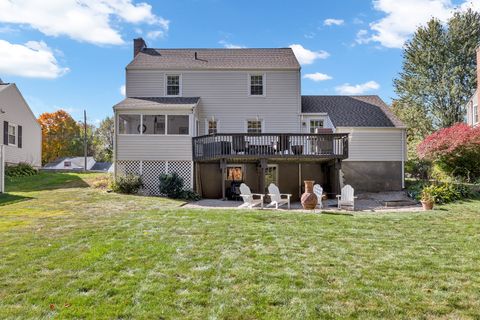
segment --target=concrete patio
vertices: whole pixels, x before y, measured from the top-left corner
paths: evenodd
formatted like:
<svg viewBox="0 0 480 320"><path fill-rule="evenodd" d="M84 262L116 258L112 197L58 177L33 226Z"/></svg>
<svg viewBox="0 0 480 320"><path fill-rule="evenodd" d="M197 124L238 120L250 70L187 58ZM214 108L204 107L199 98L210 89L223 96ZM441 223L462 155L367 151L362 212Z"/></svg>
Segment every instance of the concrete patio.
<svg viewBox="0 0 480 320"><path fill-rule="evenodd" d="M317 207L313 212L368 212L413 211L422 211L421 205L416 203L407 197L405 192L383 192L381 193L362 193L357 195L358 198L355 201L355 211L352 211L352 208L345 207L340 210L337 207L337 203L336 199L328 199L323 202L323 208ZM244 207L242 201L235 201L216 199L202 199L202 200L186 204L184 208L203 209L235 209L250 210ZM305 212L312 212L311 210L304 210L299 202L292 202L290 210ZM265 203L264 210L275 210L275 208L269 207ZM286 204L277 210L288 211ZM260 209L260 205L253 208Z"/></svg>

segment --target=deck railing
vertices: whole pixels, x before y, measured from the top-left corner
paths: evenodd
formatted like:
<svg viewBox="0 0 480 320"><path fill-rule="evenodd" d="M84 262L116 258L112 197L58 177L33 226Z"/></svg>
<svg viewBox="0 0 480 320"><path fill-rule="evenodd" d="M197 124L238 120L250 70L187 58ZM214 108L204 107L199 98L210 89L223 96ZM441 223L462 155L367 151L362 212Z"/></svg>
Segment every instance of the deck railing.
<svg viewBox="0 0 480 320"><path fill-rule="evenodd" d="M233 134L214 134L201 136L193 138L193 159L196 161L215 160L215 159L240 157L245 158L337 158L344 159L348 157L348 134L269 134L235 133Z"/></svg>

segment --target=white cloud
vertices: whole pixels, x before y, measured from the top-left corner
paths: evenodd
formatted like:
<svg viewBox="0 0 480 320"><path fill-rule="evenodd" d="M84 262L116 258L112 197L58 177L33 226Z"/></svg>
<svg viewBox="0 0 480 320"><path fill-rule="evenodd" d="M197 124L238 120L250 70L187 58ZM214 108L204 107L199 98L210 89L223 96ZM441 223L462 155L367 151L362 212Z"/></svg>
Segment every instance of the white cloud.
<svg viewBox="0 0 480 320"><path fill-rule="evenodd" d="M328 58L330 54L327 52L322 50L320 51L312 51L303 47L302 45L298 44L291 44L293 45L288 46L293 50L296 57L301 65L305 65L312 64L315 60L320 59L324 59Z"/></svg>
<svg viewBox="0 0 480 320"><path fill-rule="evenodd" d="M353 85L346 83L342 85L335 88L335 89L339 94L348 95L360 95L372 90L376 90L380 88L380 86L377 82L373 81L369 81L361 84Z"/></svg>
<svg viewBox="0 0 480 320"><path fill-rule="evenodd" d="M146 37L148 39L154 40L164 38L165 36L165 31L163 30L153 30L155 31L151 31L147 32Z"/></svg>
<svg viewBox="0 0 480 320"><path fill-rule="evenodd" d="M357 42L359 44L365 44L370 42L373 40L369 37L368 30L362 29L357 32L355 42Z"/></svg>
<svg viewBox="0 0 480 320"><path fill-rule="evenodd" d="M332 26L334 25L339 26L344 24L344 20L342 19L338 19L328 18L330 19L325 19L323 23L326 26Z"/></svg>
<svg viewBox="0 0 480 320"><path fill-rule="evenodd" d="M135 4L130 0L51 0L47 1L29 0L18 0L16 1L0 1L0 22L16 24L25 24L49 36L58 36L65 35L75 40L98 44L120 44L124 42L117 28L112 23L112 19L116 22L120 21L135 24L147 24L161 29L164 33L168 31L169 21L154 14L150 5L144 2Z"/></svg>
<svg viewBox="0 0 480 320"><path fill-rule="evenodd" d="M434 16L444 23L451 16L455 9L455 5L449 0L374 0L373 5L375 10L385 13L385 17L377 21L370 23L370 32L361 30L357 35L356 43L360 43L379 42L383 47L394 48L402 48L404 44L415 31L417 27L424 24ZM480 11L480 1L465 0L459 7L464 10L470 7Z"/></svg>
<svg viewBox="0 0 480 320"><path fill-rule="evenodd" d="M35 78L56 78L61 76L68 72L68 68L59 65L52 51L44 42L30 41L23 45L10 43L4 40L0 40L0 74L4 74Z"/></svg>
<svg viewBox="0 0 480 320"><path fill-rule="evenodd" d="M310 74L306 74L302 77L308 79L315 81L323 81L332 79L332 77L326 74L321 73L317 72L315 73Z"/></svg>
<svg viewBox="0 0 480 320"><path fill-rule="evenodd" d="M122 96L126 96L126 87L125 85L121 85L119 89L120 93Z"/></svg>
<svg viewBox="0 0 480 320"><path fill-rule="evenodd" d="M220 44L224 46L225 48L230 49L239 49L246 48L246 46L242 45L234 44L229 42L225 40L220 40L219 43Z"/></svg>

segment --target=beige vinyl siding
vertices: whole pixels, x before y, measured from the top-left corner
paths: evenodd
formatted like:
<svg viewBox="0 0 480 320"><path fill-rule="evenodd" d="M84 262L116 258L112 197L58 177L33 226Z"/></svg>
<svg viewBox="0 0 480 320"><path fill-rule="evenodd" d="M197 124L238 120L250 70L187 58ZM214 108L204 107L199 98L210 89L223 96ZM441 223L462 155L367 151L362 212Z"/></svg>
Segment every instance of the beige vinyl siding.
<svg viewBox="0 0 480 320"><path fill-rule="evenodd" d="M290 71L169 71L168 74L181 74L182 82L182 97L201 97L198 108L199 132L204 134L206 120L215 117L220 125L219 132L227 133L246 132L246 120L260 118L264 123L263 132L300 132L299 120L300 106L300 74L298 70ZM127 70L127 96L157 96L157 92L164 93L164 73L156 71ZM249 78L249 74L265 74L265 96L249 96ZM155 90L160 87L160 91Z"/></svg>
<svg viewBox="0 0 480 320"><path fill-rule="evenodd" d="M350 128L340 127L335 131L338 133L349 133L349 157L346 161L400 161L405 160L405 143L403 138L404 134L404 129L398 128Z"/></svg>
<svg viewBox="0 0 480 320"><path fill-rule="evenodd" d="M4 121L8 121L9 123L22 126L22 148L9 145L5 146L5 162L8 164L16 164L20 162L27 162L37 167L41 167L41 147L42 141L41 128L36 119L15 85L13 84L0 91L0 108L6 112L0 114L0 143L3 144L3 131ZM18 144L18 131L16 144Z"/></svg>
<svg viewBox="0 0 480 320"><path fill-rule="evenodd" d="M192 142L191 135L164 135L116 134L116 160L192 160ZM194 127L194 115L191 111L181 110L148 110L143 109L139 110L126 110L116 111L116 128L118 128L118 114L132 114L159 115L163 114L168 115L189 115L190 134L193 135Z"/></svg>
<svg viewBox="0 0 480 320"><path fill-rule="evenodd" d="M164 73L160 71L150 70L127 70L126 77L126 97L159 97L164 96L164 90L165 92L164 83Z"/></svg>
<svg viewBox="0 0 480 320"><path fill-rule="evenodd" d="M192 147L191 136L172 136L164 135L160 136L146 135L117 135L117 160L192 160Z"/></svg>

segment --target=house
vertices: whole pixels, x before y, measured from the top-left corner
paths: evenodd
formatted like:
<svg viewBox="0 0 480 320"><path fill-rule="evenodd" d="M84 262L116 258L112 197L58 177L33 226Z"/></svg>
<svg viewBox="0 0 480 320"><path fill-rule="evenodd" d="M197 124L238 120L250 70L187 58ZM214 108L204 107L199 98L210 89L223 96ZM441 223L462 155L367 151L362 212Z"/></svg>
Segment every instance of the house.
<svg viewBox="0 0 480 320"><path fill-rule="evenodd" d="M395 118L381 99L376 96L301 96L301 68L291 48L247 49L151 49L140 39L134 39L134 58L126 67L126 98L114 106L115 120L115 142L114 146L115 174L121 175L129 173L142 175L144 184L153 194L158 193L158 176L163 173L177 172L184 180L187 187L193 188L205 198L224 198L233 193L239 182L246 182L253 191L263 193L271 182L276 183L283 192L292 194L295 200L303 193L303 180L314 180L323 186L328 195L335 196L342 184L351 184L356 190L371 191L401 190L403 186L403 170L405 158L405 126Z"/></svg>
<svg viewBox="0 0 480 320"><path fill-rule="evenodd" d="M478 110L478 104L480 92L480 47L478 47L477 50L477 87L471 98L469 100L466 105L467 114L466 117L466 121L471 127L476 126L480 124L480 120Z"/></svg>
<svg viewBox="0 0 480 320"><path fill-rule="evenodd" d="M41 166L42 135L40 125L17 87L15 83L5 83L0 80L0 124L2 127L2 135L1 142L4 146L5 158L5 165L14 165L22 162L28 163L37 168Z"/></svg>
<svg viewBox="0 0 480 320"><path fill-rule="evenodd" d="M49 170L73 170L71 171L80 170L84 170L85 164L85 157L61 157L54 161L46 164L42 169ZM109 172L113 171L112 164L109 162L96 162L93 157L87 157L87 171L94 171Z"/></svg>

